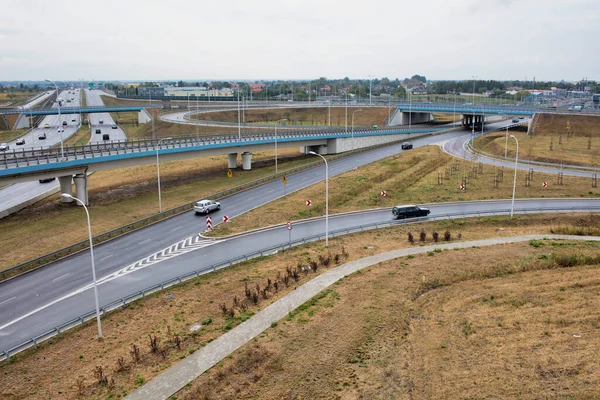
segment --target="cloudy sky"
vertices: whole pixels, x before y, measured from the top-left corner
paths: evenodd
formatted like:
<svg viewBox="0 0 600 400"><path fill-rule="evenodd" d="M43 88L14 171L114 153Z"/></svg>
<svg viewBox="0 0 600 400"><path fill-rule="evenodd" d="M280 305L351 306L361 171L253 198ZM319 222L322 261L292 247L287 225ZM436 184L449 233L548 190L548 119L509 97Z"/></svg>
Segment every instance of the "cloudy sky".
<svg viewBox="0 0 600 400"><path fill-rule="evenodd" d="M221 1L199 0L0 0L2 19L0 26L0 80L74 79L95 80L147 80L292 79L380 77L399 78L420 74L430 79L500 79L577 80L584 77L599 80L600 46L598 41L600 25L600 0L396 0L346 1L330 0L233 0Z"/></svg>

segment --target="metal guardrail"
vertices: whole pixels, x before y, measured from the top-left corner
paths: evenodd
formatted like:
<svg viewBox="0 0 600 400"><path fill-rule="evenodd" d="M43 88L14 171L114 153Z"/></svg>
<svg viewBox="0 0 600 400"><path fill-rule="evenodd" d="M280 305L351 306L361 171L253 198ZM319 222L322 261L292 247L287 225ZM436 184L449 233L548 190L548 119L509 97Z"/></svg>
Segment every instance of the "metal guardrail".
<svg viewBox="0 0 600 400"><path fill-rule="evenodd" d="M236 144L253 141L275 141L275 136L270 133L244 134L238 139L238 135L217 135L194 137L196 136L184 137L162 142L158 140L119 141L79 146L66 146L62 152L58 147L34 149L36 148L21 149L3 152L0 162L5 170L34 165L46 165L54 163L61 163L70 161L144 152L175 148L181 148L198 147L219 144ZM323 130L313 129L308 131L304 130L297 132L284 131L277 135L277 140L282 142L296 139L300 140L344 138L349 137L352 133L334 130ZM440 132L445 129L432 127L432 128L409 129L387 128L386 129L355 131L353 135L354 137L418 133Z"/></svg>
<svg viewBox="0 0 600 400"><path fill-rule="evenodd" d="M70 255L89 248L89 241L87 239L77 243L6 269L0 272L0 283L5 280L36 269ZM93 244L96 245L130 232L185 212L191 210L196 200L151 216L97 235L92 238ZM292 174L316 167L323 163L319 160L314 162L296 167L225 190L205 196L209 198L219 199L280 178L283 176ZM369 151L377 148L389 145L391 143L384 143L373 146L362 148L328 157L329 162L356 154ZM433 134L442 132L433 132Z"/></svg>
<svg viewBox="0 0 600 400"><path fill-rule="evenodd" d="M99 308L101 315L118 308L123 307L132 302L153 293L207 273L258 257L275 254L277 252L307 243L324 239L325 233L315 235L255 251L220 263L211 265L170 279L154 285L110 303L106 304ZM453 213L408 219L392 220L386 222L361 225L329 232L329 236L332 237L369 230L389 227L411 223L428 222L446 219L505 215L510 214L510 209L502 209L500 210L489 210L467 213ZM0 352L0 361L7 359L12 355L32 347L36 348L39 343L56 336L60 337L61 333L77 326L83 326L86 321L95 318L95 309L76 318L57 326L52 329L37 335L26 341L5 351ZM565 208L551 207L531 210L521 209L515 209L514 212L520 214L539 214L549 212L600 212L600 207L577 207Z"/></svg>

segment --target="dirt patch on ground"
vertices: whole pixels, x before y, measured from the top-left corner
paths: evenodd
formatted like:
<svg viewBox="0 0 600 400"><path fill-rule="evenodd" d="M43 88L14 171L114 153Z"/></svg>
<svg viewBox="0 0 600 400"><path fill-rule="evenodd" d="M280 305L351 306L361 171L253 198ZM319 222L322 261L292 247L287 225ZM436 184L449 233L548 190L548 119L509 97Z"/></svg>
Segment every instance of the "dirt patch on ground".
<svg viewBox="0 0 600 400"><path fill-rule="evenodd" d="M519 141L519 159L553 163L600 167L600 117L590 116L541 114L537 123L534 135L528 135L524 132L515 132L511 130L510 134L514 134ZM501 131L485 135L475 140L475 148L500 156L504 156L506 147L506 132ZM515 157L516 149L515 141L511 139L508 142L508 157Z"/></svg>
<svg viewBox="0 0 600 400"><path fill-rule="evenodd" d="M556 397L595 398L600 381L599 368L594 356L600 348L598 307L600 299L596 294L600 281L597 277L599 266L595 265L559 269L544 257L550 253L561 254L577 253L597 257L599 244L548 243L538 247L525 243L520 244L442 252L399 259L369 268L342 280L287 317L197 380L191 389L185 389L176 397L187 399L347 399L546 398ZM503 271L502 277L493 276L499 271Z"/></svg>
<svg viewBox="0 0 600 400"><path fill-rule="evenodd" d="M318 273L346 261L398 248L409 247L407 231L415 233L423 227L431 244L431 231L449 231L455 239L460 232L463 240L538 232L548 232L548 226L569 225L593 226L597 221L583 217L551 216L512 219L451 221L366 232L332 239L328 251L318 242L268 257L261 258L204 276L132 304L127 309L112 313L103 318L104 341L95 341L96 326L92 323L64 334L62 338L42 345L39 350L21 353L0 365L3 385L0 394L7 399L88 398L118 398L159 373L172 364L248 318L261 308L314 276L314 272L301 272L297 283L292 278L286 286L281 279L288 267L294 269L300 264L309 266L309 259L319 262ZM255 383L261 382L261 370L265 370L264 377L276 370L285 371L286 376L273 377L264 382L275 382L264 387L260 398L282 398L275 395L294 388L300 382L306 391L315 388L327 398L340 390L350 390L357 394L356 380L367 382L371 372L363 368L374 352L392 360L403 356L390 353L378 340L400 344L406 325L406 315L398 311L401 305L412 300L424 275L428 281L444 278L433 273L447 261L436 253L410 269L403 267L405 260L389 263L396 268L382 273L391 286L384 286L386 280L360 282L358 289L337 285L316 301L263 335L260 345L268 351L248 352L249 366L260 361L260 365L241 374L224 393L229 393L242 382L242 376L256 372ZM245 285L253 292L258 293L258 305L249 304L244 311L233 306L235 297L246 302ZM463 276L462 262L449 269L458 277ZM222 312L221 304L235 309L233 318ZM474 249L456 253L468 257L484 250ZM333 256L328 267L321 264L319 256ZM156 353L152 351L150 335L158 337ZM375 391L380 383L376 378L367 384ZM315 329L313 321L327 322L327 326ZM310 343L322 343L317 352L310 349ZM270 279L271 285L264 300L262 293ZM499 253L506 257L508 247L503 247ZM479 264L470 263L465 268L475 269ZM139 350L139 358L136 362L134 344ZM277 388L269 397L267 387ZM296 355L289 360L282 358L287 354ZM102 367L102 376L98 377L97 367ZM255 389L253 383L241 390ZM287 338L287 342L276 342ZM374 324L367 324L365 318Z"/></svg>

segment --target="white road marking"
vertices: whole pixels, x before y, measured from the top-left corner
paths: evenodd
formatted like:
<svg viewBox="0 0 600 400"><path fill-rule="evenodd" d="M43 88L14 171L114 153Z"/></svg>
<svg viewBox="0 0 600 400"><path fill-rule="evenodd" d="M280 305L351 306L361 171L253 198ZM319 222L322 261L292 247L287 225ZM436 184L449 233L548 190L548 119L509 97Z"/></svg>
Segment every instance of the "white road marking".
<svg viewBox="0 0 600 400"><path fill-rule="evenodd" d="M69 273L67 273L65 274L54 279L53 278L53 282L55 282L71 274Z"/></svg>
<svg viewBox="0 0 600 400"><path fill-rule="evenodd" d="M102 261L113 256L115 254L110 254L112 255L109 255L99 260L100 261Z"/></svg>
<svg viewBox="0 0 600 400"><path fill-rule="evenodd" d="M147 239L143 241L138 243L138 244L142 244L150 241L152 239Z"/></svg>
<svg viewBox="0 0 600 400"><path fill-rule="evenodd" d="M11 298L6 300L2 302L0 302L0 305L2 305L11 301L15 299L17 297L13 297Z"/></svg>
<svg viewBox="0 0 600 400"><path fill-rule="evenodd" d="M274 189L270 190L266 193L270 193L274 191Z"/></svg>
<svg viewBox="0 0 600 400"><path fill-rule="evenodd" d="M198 236L193 236L176 243L162 250L151 255L107 276L101 278L97 280L98 286L141 269L154 265L168 259L224 241L218 240L205 239ZM52 301L17 318L1 326L0 331L51 306L76 295L93 288L93 283L89 284L59 298Z"/></svg>
<svg viewBox="0 0 600 400"><path fill-rule="evenodd" d="M183 227L181 226L179 226L174 228L170 231L172 232L181 228Z"/></svg>

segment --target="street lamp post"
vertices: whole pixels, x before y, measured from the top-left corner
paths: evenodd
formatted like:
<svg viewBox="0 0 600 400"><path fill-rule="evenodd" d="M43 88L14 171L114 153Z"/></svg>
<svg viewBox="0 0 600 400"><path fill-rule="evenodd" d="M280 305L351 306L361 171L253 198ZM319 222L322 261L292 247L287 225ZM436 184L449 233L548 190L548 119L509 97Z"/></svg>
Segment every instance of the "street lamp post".
<svg viewBox="0 0 600 400"><path fill-rule="evenodd" d="M507 158L507 154L508 138L508 130L509 126L507 122L506 128L506 132L505 147L505 156L503 157ZM506 115L508 121L509 118L509 117L510 116Z"/></svg>
<svg viewBox="0 0 600 400"><path fill-rule="evenodd" d="M345 111L345 133L347 133L347 123L348 105L348 93L346 90L345 96L346 94Z"/></svg>
<svg viewBox="0 0 600 400"><path fill-rule="evenodd" d="M98 330L98 339L102 339L102 331L100 318L99 305L98 293L97 288L97 283L95 269L92 236L90 218L88 210L85 204L79 199L67 193L63 193L61 196L66 199L71 199L76 201L80 203L83 207L86 213L87 219L89 239L91 260L93 279L94 293L95 299L96 315Z"/></svg>
<svg viewBox="0 0 600 400"><path fill-rule="evenodd" d="M61 121L60 106L59 90L57 84L53 81L47 79L44 81L54 84L57 94L56 98L58 113L58 131L60 135L61 156L64 160L64 154L63 137L61 129L62 129Z"/></svg>
<svg viewBox="0 0 600 400"><path fill-rule="evenodd" d="M371 101L372 97L372 90L371 92L372 84L372 77L373 76L369 75L369 107L371 107L372 103Z"/></svg>
<svg viewBox="0 0 600 400"><path fill-rule="evenodd" d="M326 247L328 247L328 164L326 158L321 155L313 151L309 151L309 154L315 155L320 157L324 160L326 169L326 225L325 229Z"/></svg>
<svg viewBox="0 0 600 400"><path fill-rule="evenodd" d="M160 142L164 140L170 140L171 138L172 137L168 137L166 138L158 139L156 151L157 172L158 189L159 209L159 213L162 213L162 203L161 194L160 175L159 158L159 154Z"/></svg>
<svg viewBox="0 0 600 400"><path fill-rule="evenodd" d="M518 142L517 138L513 135L510 135L511 138L515 139L516 143L516 148L515 165L514 170L515 168L514 174L513 189L511 207L510 217L512 218L513 217L514 203L515 198L516 182L517 175L518 159Z"/></svg>
<svg viewBox="0 0 600 400"><path fill-rule="evenodd" d="M475 76L473 76L473 95L472 106L473 110L472 117L472 142L473 140L473 135L475 131L474 127L475 123L475 99L475 81L477 77Z"/></svg>
<svg viewBox="0 0 600 400"><path fill-rule="evenodd" d="M351 143L352 141L351 149L354 150L354 114L357 112L361 112L364 110L360 109L352 112L352 116L351 120L352 124L351 131Z"/></svg>
<svg viewBox="0 0 600 400"><path fill-rule="evenodd" d="M277 144L277 127L279 123L279 122L286 121L288 120L286 119L280 119L276 121L275 126L275 161L276 175L278 172L278 164L277 153L278 149Z"/></svg>

